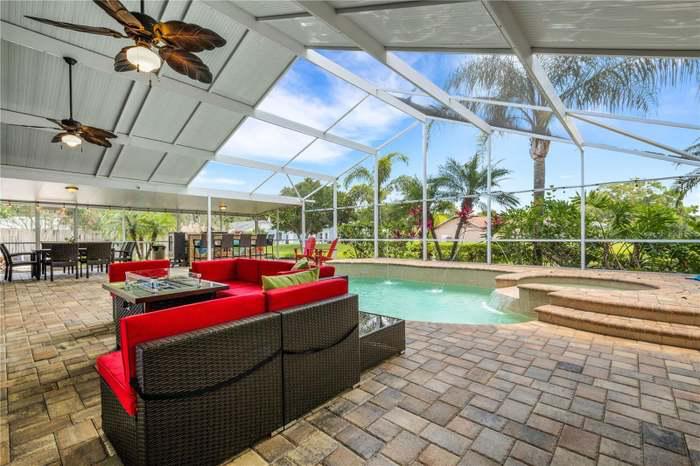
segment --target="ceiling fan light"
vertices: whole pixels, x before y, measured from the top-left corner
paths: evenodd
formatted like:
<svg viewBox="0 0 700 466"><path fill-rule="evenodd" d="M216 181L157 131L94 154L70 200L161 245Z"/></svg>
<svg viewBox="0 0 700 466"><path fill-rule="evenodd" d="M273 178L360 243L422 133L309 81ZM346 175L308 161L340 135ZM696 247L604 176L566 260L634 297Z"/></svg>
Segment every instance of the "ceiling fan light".
<svg viewBox="0 0 700 466"><path fill-rule="evenodd" d="M145 72L150 72L158 70L162 64L159 56L149 48L145 46L139 45L129 48L126 52L126 57L128 61L137 67L138 71Z"/></svg>
<svg viewBox="0 0 700 466"><path fill-rule="evenodd" d="M76 192L80 189L77 186L73 185L69 185L65 187L65 190L72 193Z"/></svg>
<svg viewBox="0 0 700 466"><path fill-rule="evenodd" d="M227 208L226 204L221 203L219 206L219 210L222 211L222 212L227 210Z"/></svg>
<svg viewBox="0 0 700 466"><path fill-rule="evenodd" d="M81 138L73 134L67 133L69 134L64 134L61 138L62 143L66 144L69 147L73 148L79 146L82 142Z"/></svg>

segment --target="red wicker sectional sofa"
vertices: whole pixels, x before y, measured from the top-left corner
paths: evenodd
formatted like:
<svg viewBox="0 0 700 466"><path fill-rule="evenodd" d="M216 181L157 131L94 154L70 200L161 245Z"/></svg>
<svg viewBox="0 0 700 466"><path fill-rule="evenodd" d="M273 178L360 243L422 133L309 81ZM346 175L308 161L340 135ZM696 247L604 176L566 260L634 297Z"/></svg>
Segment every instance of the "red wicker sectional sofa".
<svg viewBox="0 0 700 466"><path fill-rule="evenodd" d="M316 282L262 292L261 287L233 286L232 293L217 299L123 318L120 322L121 350L97 357L97 367L101 380L103 429L124 464L218 464L360 381L357 296L348 293L347 279L332 276ZM203 278L234 284L253 283L262 275L285 271L282 267L292 267L288 262L235 259L193 263L192 270L203 274ZM332 275L332 268L327 268L323 275Z"/></svg>

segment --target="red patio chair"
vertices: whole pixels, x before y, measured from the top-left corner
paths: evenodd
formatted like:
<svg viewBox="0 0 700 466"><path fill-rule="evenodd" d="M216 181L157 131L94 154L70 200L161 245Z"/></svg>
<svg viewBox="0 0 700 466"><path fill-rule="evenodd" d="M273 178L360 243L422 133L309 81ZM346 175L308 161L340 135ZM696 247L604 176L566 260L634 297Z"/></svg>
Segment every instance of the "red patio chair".
<svg viewBox="0 0 700 466"><path fill-rule="evenodd" d="M313 235L306 240L303 251L300 255L295 247L294 251L295 259L297 260L305 258L313 259L314 252L316 244L316 239Z"/></svg>
<svg viewBox="0 0 700 466"><path fill-rule="evenodd" d="M316 250L316 253L314 258L317 264L317 265L321 266L324 262L334 259L333 258L338 240L338 237L332 241L328 250L326 251L319 249Z"/></svg>

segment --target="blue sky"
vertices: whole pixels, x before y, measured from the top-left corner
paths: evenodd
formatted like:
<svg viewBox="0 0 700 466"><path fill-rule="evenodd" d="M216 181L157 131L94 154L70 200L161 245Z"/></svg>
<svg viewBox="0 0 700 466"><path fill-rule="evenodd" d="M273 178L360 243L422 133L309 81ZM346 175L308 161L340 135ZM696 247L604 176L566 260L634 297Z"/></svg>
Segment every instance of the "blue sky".
<svg viewBox="0 0 700 466"><path fill-rule="evenodd" d="M412 123L412 119L375 98L366 98L363 92L300 58L291 67L260 104L261 109L326 131L334 121L360 102L331 133L375 147ZM281 164L302 152L289 166L334 175L341 173L365 155L324 141L313 142L312 138L249 118L221 149L221 153ZM636 156L587 148L586 153L586 183L681 175L694 168ZM525 137L500 133L493 138L493 159L512 171L510 177L501 187L507 190L529 189L532 184L532 163L529 156L529 140ZM477 147L477 131L472 127L444 123L437 126L432 137L429 156L431 174L448 157L464 160L473 154ZM700 92L697 83L664 90L658 95L658 106L648 113L645 117L697 124L700 117ZM413 86L362 52L324 51L325 55L381 88L413 91ZM211 162L200 174L193 185L249 192L269 176L270 172L234 167ZM580 178L578 150L572 144L552 143L547 162L547 185L566 186L578 183ZM455 54L421 53L399 53L399 55L435 83L442 86L451 72L470 56ZM687 147L700 136L700 132L688 130L609 120L600 120L680 149ZM409 164L397 167L397 174L419 174L421 170L421 128L417 127L403 137L385 148L384 152L398 151L409 155ZM576 122L586 141L611 145L623 148L657 151L661 150L582 122ZM278 174L259 189L259 193L274 194L289 183L285 176ZM687 200L700 205L700 192L694 192ZM564 134L560 126L553 131Z"/></svg>

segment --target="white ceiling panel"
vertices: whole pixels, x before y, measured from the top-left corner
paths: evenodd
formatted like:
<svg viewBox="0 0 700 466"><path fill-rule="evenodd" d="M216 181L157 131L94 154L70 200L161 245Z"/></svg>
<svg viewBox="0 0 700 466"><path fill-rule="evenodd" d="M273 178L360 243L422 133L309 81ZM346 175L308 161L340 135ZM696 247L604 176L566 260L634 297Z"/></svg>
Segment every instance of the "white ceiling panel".
<svg viewBox="0 0 700 466"><path fill-rule="evenodd" d="M2 95L2 108L44 117L63 119L69 117L68 66L61 58L13 44L3 40L1 44L2 64L0 71L0 91ZM129 83L117 77L100 73L78 63L73 70L73 84L74 118L85 124L112 130L117 120L120 110L130 87Z"/></svg>
<svg viewBox="0 0 700 466"><path fill-rule="evenodd" d="M71 149L60 144L50 142L53 136L51 132L2 124L0 128L0 164L44 169L86 174L95 174L103 151L101 147L91 144L82 144L79 148Z"/></svg>
<svg viewBox="0 0 700 466"><path fill-rule="evenodd" d="M244 1L235 1L236 5L245 10L254 16L258 17L293 13L304 12L305 10L293 2L288 2L276 0L248 0Z"/></svg>
<svg viewBox="0 0 700 466"><path fill-rule="evenodd" d="M344 35L337 32L322 21L314 17L303 17L287 19L277 20L267 23L305 45L317 47L331 46L344 47L355 47L354 43L347 39Z"/></svg>
<svg viewBox="0 0 700 466"><path fill-rule="evenodd" d="M524 30L532 46L539 47L587 48L636 49L688 49L695 50L700 48L700 4L696 1L527 1L509 3Z"/></svg>
<svg viewBox="0 0 700 466"><path fill-rule="evenodd" d="M216 151L226 140L232 132L244 118L242 115L230 112L226 110L206 104L201 104L197 109L187 125L178 138L177 143L182 145L199 148L212 151Z"/></svg>
<svg viewBox="0 0 700 466"><path fill-rule="evenodd" d="M136 83L130 83L131 89L126 100L125 101L121 115L117 124L116 131L124 133L128 133L134 124L141 108L145 102L149 92L149 88L146 86L137 85Z"/></svg>
<svg viewBox="0 0 700 466"><path fill-rule="evenodd" d="M157 169L150 181L186 185L196 172L206 163L196 159L184 157L179 154L167 154Z"/></svg>
<svg viewBox="0 0 700 466"><path fill-rule="evenodd" d="M209 68L214 78L221 72L231 54L237 47L246 30L244 27L216 11L202 2L197 1L192 3L183 21L196 24L203 25L221 35L227 42L225 46L209 51L205 50L196 54ZM172 77L183 82L205 89L211 85L192 80L186 76L175 72L166 66L163 72L166 76Z"/></svg>
<svg viewBox="0 0 700 466"><path fill-rule="evenodd" d="M173 142L196 108L197 102L189 98L157 88L152 88L138 118L134 128L135 135L168 142Z"/></svg>
<svg viewBox="0 0 700 466"><path fill-rule="evenodd" d="M286 68L292 61L294 57L292 53L269 40L253 32L249 32L245 37L212 89L215 93L245 102L254 106L259 100L276 81Z"/></svg>
<svg viewBox="0 0 700 466"><path fill-rule="evenodd" d="M366 31L370 31L375 38L387 46L402 47L478 47L497 48L508 47L501 34L480 2L469 2L390 10L376 10L346 15Z"/></svg>
<svg viewBox="0 0 700 466"><path fill-rule="evenodd" d="M112 177L136 180L148 180L160 162L163 157L164 153L152 151L132 146L124 146L111 172Z"/></svg>

